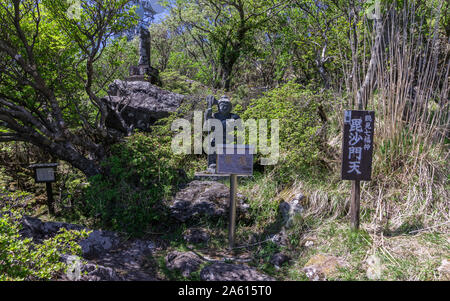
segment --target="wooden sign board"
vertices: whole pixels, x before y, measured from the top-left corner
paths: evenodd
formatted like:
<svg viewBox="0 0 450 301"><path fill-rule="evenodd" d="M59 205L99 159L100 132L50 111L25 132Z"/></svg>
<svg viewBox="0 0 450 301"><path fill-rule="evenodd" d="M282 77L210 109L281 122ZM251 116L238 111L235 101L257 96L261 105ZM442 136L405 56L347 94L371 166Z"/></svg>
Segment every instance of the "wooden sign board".
<svg viewBox="0 0 450 301"><path fill-rule="evenodd" d="M55 182L55 173L53 168L37 168L36 171L36 182L40 183L47 182Z"/></svg>
<svg viewBox="0 0 450 301"><path fill-rule="evenodd" d="M366 111L346 110L344 113L344 125L342 149L342 161L341 176L342 180L370 181L372 168L373 144L375 117L374 111Z"/></svg>
<svg viewBox="0 0 450 301"><path fill-rule="evenodd" d="M234 145L230 144L226 145L221 144L217 146L217 150L216 173L219 174L253 175L253 157L254 147L247 145ZM224 150L221 152L218 150L220 149Z"/></svg>
<svg viewBox="0 0 450 301"><path fill-rule="evenodd" d="M56 181L55 170L58 165L57 163L45 163L41 164L35 164L30 166L30 168L33 168L36 183L49 183L54 182Z"/></svg>

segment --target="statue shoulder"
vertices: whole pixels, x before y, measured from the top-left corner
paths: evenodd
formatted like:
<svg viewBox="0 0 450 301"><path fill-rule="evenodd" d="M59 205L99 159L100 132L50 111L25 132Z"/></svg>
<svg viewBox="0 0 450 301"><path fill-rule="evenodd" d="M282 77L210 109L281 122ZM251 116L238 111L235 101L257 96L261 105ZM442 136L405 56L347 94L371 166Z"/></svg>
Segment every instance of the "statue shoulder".
<svg viewBox="0 0 450 301"><path fill-rule="evenodd" d="M236 114L234 114L232 113L231 116L231 118L237 120L242 118L238 115Z"/></svg>

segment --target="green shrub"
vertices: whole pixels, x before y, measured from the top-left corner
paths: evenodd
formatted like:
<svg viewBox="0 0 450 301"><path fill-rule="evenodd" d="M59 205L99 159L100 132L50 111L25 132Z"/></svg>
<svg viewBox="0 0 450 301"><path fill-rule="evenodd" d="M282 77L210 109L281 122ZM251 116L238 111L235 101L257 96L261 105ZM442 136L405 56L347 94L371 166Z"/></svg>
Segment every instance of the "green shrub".
<svg viewBox="0 0 450 301"><path fill-rule="evenodd" d="M175 70L169 69L160 73L160 76L163 84L163 88L169 91L185 95L191 95L200 93L204 89L201 83L191 80L186 76L181 74Z"/></svg>
<svg viewBox="0 0 450 301"><path fill-rule="evenodd" d="M90 184L85 191L85 199L89 215L98 217L97 221L100 226L109 228L113 230L126 232L135 235L142 235L151 224L161 220L162 214L160 201L169 196L178 183L182 180L179 163L182 158L173 154L170 147L171 135L155 135L156 137L145 134L139 133L127 138L126 142L116 145L112 149L112 154L103 164L103 168L107 171L105 175L98 175L90 178Z"/></svg>
<svg viewBox="0 0 450 301"><path fill-rule="evenodd" d="M86 238L88 234L85 230L81 231L68 231L62 228L61 233L50 239L44 240L42 244L36 244L30 239L20 239L19 231L22 229L20 224L21 214L5 208L0 211L0 281L44 280L49 280L54 278L58 273L63 272L67 269L67 264L61 261L61 255L66 254L81 255L81 247L76 243L79 239Z"/></svg>
<svg viewBox="0 0 450 301"><path fill-rule="evenodd" d="M319 115L317 113L321 95L314 95L311 91L302 89L300 85L290 82L290 83L265 93L263 97L253 100L242 116L244 120L252 118L257 120L262 119L272 120L279 119L280 131L279 135L280 141L280 159L277 165L271 168L278 174L275 178L281 183L289 183L304 176L318 176L322 168L319 158L320 150L320 145L323 139L319 133L321 126ZM270 135L271 130L267 131Z"/></svg>

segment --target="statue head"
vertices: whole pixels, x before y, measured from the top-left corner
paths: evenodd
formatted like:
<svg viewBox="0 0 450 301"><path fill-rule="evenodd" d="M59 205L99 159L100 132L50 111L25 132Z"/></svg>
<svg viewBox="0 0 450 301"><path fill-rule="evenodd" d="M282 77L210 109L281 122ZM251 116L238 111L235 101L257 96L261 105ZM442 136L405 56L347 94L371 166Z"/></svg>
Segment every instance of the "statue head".
<svg viewBox="0 0 450 301"><path fill-rule="evenodd" d="M227 115L231 112L232 108L232 105L230 99L225 95L223 95L218 101L218 106L219 112L223 114L223 115Z"/></svg>

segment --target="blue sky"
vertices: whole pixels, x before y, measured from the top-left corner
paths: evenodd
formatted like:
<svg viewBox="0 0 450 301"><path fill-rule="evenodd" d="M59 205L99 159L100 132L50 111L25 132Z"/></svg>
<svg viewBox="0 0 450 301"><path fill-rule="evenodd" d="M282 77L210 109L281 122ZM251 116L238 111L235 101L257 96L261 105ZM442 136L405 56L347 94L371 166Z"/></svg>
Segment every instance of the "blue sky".
<svg viewBox="0 0 450 301"><path fill-rule="evenodd" d="M168 12L166 11L163 12L158 14L157 13L154 17L154 21L151 23L159 23L165 19L165 18L168 14Z"/></svg>
<svg viewBox="0 0 450 301"><path fill-rule="evenodd" d="M157 13L154 17L155 17L153 23L158 23L162 21L168 14L168 9L163 7L162 6L158 4L159 0L150 0L152 7Z"/></svg>

